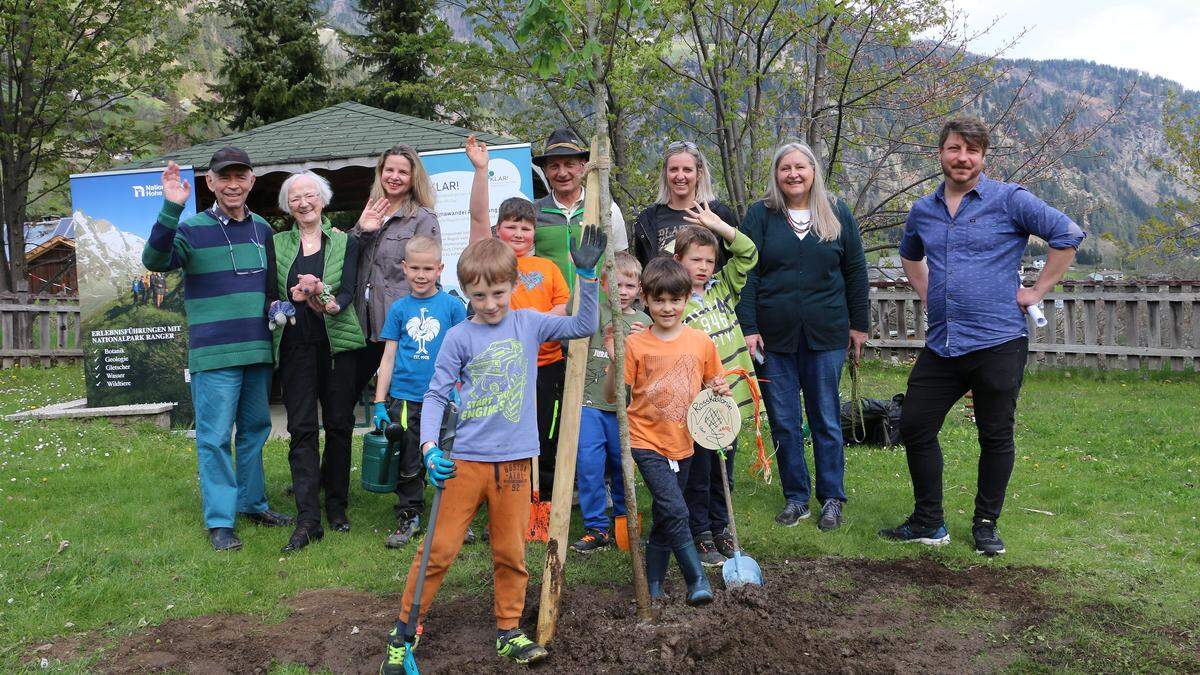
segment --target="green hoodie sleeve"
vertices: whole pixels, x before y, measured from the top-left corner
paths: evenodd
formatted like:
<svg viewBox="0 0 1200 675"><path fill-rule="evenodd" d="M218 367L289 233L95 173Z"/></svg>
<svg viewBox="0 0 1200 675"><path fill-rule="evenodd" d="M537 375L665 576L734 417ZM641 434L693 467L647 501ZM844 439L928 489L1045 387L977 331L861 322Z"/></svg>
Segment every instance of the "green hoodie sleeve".
<svg viewBox="0 0 1200 675"><path fill-rule="evenodd" d="M718 284L724 286L732 304L736 304L739 300L741 293L747 282L748 274L756 267L758 260L758 251L753 241L740 230L736 230L734 241L725 245L729 258L726 264L717 275Z"/></svg>

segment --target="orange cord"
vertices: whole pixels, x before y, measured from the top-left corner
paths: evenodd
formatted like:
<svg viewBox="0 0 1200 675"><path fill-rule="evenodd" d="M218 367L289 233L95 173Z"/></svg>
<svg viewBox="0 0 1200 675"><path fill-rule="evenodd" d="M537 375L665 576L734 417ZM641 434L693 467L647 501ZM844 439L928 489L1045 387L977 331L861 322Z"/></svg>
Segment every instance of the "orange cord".
<svg viewBox="0 0 1200 675"><path fill-rule="evenodd" d="M726 375L734 375L747 382L754 404L754 421L756 440L756 460L747 472L752 476L760 476L764 483L770 484L772 479L772 470L770 458L766 453L761 429L761 414L762 398L755 375L743 368L727 370Z"/></svg>

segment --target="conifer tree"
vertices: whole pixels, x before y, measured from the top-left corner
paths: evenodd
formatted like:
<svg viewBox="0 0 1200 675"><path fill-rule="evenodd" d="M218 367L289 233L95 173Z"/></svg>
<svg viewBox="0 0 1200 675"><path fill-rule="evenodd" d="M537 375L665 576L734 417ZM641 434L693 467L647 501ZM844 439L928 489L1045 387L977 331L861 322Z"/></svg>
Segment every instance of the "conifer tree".
<svg viewBox="0 0 1200 675"><path fill-rule="evenodd" d="M456 41L448 25L437 14L435 0L359 0L358 9L364 34L343 33L342 39L352 64L368 74L346 95L364 104L421 118L461 121L468 116L475 103L470 84L476 80L465 65L475 51L471 45Z"/></svg>
<svg viewBox="0 0 1200 675"><path fill-rule="evenodd" d="M330 75L317 31L319 14L310 0L220 0L216 9L231 20L231 29L237 36L237 47L226 48L224 61L219 71L220 83L209 89L220 96L219 101L206 104L209 114L228 118L231 128L241 131L316 110L327 104Z"/></svg>

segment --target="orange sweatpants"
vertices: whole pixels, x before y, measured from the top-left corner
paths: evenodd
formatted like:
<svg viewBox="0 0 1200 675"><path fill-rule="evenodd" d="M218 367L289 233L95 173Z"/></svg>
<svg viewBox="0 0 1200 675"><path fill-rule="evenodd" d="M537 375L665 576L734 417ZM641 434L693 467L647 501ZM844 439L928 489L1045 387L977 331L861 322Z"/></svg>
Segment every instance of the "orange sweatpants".
<svg viewBox="0 0 1200 675"><path fill-rule="evenodd" d="M480 505L486 501L494 569L494 611L498 629L506 630L517 627L523 610L528 577L525 561L525 533L530 519L530 459L493 463L455 459L456 476L445 483L434 532L419 615L422 621L432 603L448 569L462 547L465 534ZM421 543L411 565L402 599L401 620L408 621L425 542Z"/></svg>

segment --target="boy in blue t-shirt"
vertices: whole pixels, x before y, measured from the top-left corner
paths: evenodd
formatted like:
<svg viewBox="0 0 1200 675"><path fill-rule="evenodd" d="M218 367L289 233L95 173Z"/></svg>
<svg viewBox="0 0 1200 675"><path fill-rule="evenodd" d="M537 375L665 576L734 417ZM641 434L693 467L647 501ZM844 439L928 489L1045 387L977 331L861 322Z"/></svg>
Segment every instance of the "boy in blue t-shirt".
<svg viewBox="0 0 1200 675"><path fill-rule="evenodd" d="M434 364L444 337L449 328L467 319L463 303L435 286L443 267L440 244L428 236L418 235L408 242L402 263L411 293L395 301L389 309L381 334L385 347L378 373L374 407L374 425L381 430L394 420L404 428L397 485L397 529L386 538L385 545L389 548L400 548L406 545L420 529L420 516L424 509L424 471L419 439L423 399L434 371Z"/></svg>

